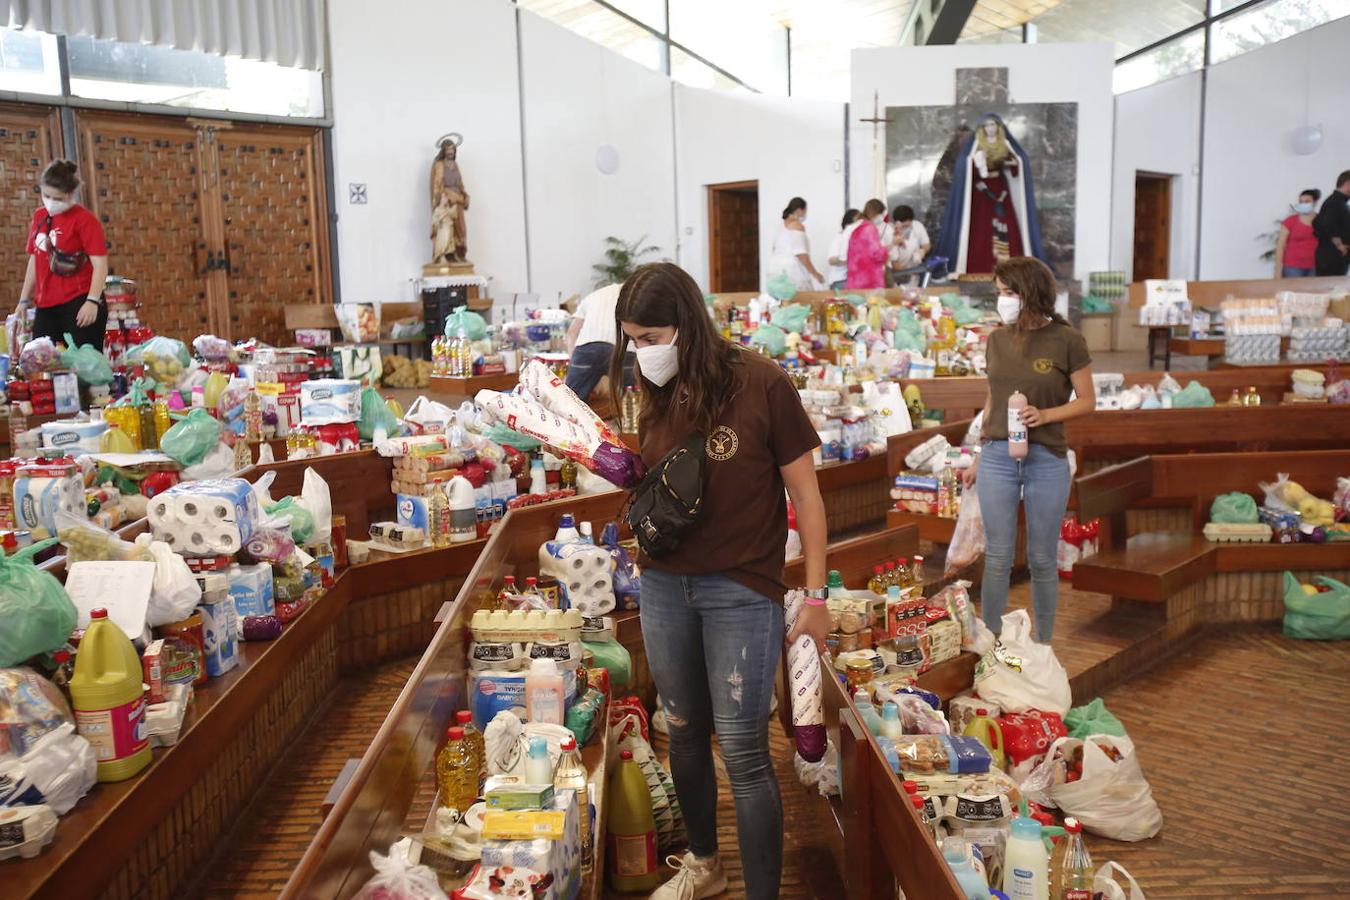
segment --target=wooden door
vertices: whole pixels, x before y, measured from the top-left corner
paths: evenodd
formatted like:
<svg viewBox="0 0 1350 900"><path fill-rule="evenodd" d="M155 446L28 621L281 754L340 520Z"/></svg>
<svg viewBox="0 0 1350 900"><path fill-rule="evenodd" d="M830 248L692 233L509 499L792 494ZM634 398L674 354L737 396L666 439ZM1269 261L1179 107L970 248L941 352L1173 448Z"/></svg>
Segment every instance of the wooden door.
<svg viewBox="0 0 1350 900"><path fill-rule="evenodd" d="M38 180L47 164L60 155L62 145L59 116L55 108L23 104L0 103L0 200L0 282L8 286L10 302L6 309L12 306L23 280L28 260L26 246L33 213L41 204Z"/></svg>
<svg viewBox="0 0 1350 900"><path fill-rule="evenodd" d="M288 341L283 307L288 304L330 302L325 190L319 129L237 124L230 128L214 130L214 145L219 181L220 214L228 269L228 320L224 328L235 340L253 336L277 345Z"/></svg>
<svg viewBox="0 0 1350 900"><path fill-rule="evenodd" d="M1171 212L1171 175L1137 172L1135 190L1134 246L1132 280L1139 281L1146 279L1168 279L1170 274Z"/></svg>
<svg viewBox="0 0 1350 900"><path fill-rule="evenodd" d="M108 244L110 271L136 280L143 322L159 333L189 342L197 335L214 330L208 264L215 246L204 212L204 198L208 192L198 129L185 120L168 117L77 111L76 122L86 203L103 224Z"/></svg>
<svg viewBox="0 0 1350 900"><path fill-rule="evenodd" d="M758 185L756 181L709 185L710 287L711 292L755 291L759 289L759 254Z"/></svg>

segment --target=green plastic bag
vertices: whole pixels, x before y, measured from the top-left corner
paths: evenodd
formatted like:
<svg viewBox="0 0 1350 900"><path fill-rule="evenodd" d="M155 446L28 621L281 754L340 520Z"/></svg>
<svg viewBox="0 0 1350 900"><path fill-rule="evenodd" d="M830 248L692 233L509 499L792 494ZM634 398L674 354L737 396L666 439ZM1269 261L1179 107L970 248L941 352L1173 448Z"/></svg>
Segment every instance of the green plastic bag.
<svg viewBox="0 0 1350 900"><path fill-rule="evenodd" d="M1102 698L1095 698L1087 704L1071 709L1063 718L1070 737L1085 740L1089 735L1102 734L1117 736L1126 736L1126 731L1123 725L1106 707Z"/></svg>
<svg viewBox="0 0 1350 900"><path fill-rule="evenodd" d="M786 351L786 333L780 328L773 325L762 325L750 334L749 344L765 347L771 356L778 357Z"/></svg>
<svg viewBox="0 0 1350 900"><path fill-rule="evenodd" d="M196 407L169 428L161 439L160 448L164 453L185 467L198 464L220 441L222 423L204 409Z"/></svg>
<svg viewBox="0 0 1350 900"><path fill-rule="evenodd" d="M127 350L124 356L125 362L139 364L144 363L146 353L156 356L176 358L184 368L191 363L191 356L185 344L181 341L161 335L157 335Z"/></svg>
<svg viewBox="0 0 1350 900"><path fill-rule="evenodd" d="M365 387L361 393L361 410L357 425L360 436L363 440L372 440L377 427L383 427L387 436L397 436L401 430L401 424L399 419L388 406L373 387Z"/></svg>
<svg viewBox="0 0 1350 900"><path fill-rule="evenodd" d="M90 385L101 385L109 383L114 379L110 364L104 354L89 344L77 347L71 333L65 333L65 340L67 349L61 353L61 361L64 366L74 371L80 381Z"/></svg>
<svg viewBox="0 0 1350 900"><path fill-rule="evenodd" d="M494 423L482 434L489 440L500 445L512 447L522 452L533 452L543 445L538 441L498 423Z"/></svg>
<svg viewBox="0 0 1350 900"><path fill-rule="evenodd" d="M306 544L315 531L315 522L312 513L294 497L289 496L264 509L271 518L288 520L290 524L290 534L296 544Z"/></svg>
<svg viewBox="0 0 1350 900"><path fill-rule="evenodd" d="M596 667L609 670L612 687L626 687L632 679L632 665L631 654L624 645L615 640L603 640L599 641L582 641L583 647L593 653Z"/></svg>
<svg viewBox="0 0 1350 900"><path fill-rule="evenodd" d="M1086 295L1081 302L1081 312L1090 314L1109 313L1114 312L1114 307L1110 300L1092 295Z"/></svg>
<svg viewBox="0 0 1350 900"><path fill-rule="evenodd" d="M1243 492L1231 492L1216 497L1210 508L1210 521L1214 523L1229 524L1256 524L1259 520L1257 505L1253 497Z"/></svg>
<svg viewBox="0 0 1350 900"><path fill-rule="evenodd" d="M35 567L32 556L56 543L56 538L38 542L7 557L0 557L0 667L16 666L33 656L57 649L65 643L76 626L77 612L60 582L51 574Z"/></svg>
<svg viewBox="0 0 1350 900"><path fill-rule="evenodd" d="M926 348L926 341L922 328L913 312L907 309L902 309L897 312L893 343L896 350L908 350L922 354Z"/></svg>
<svg viewBox="0 0 1350 900"><path fill-rule="evenodd" d="M802 333L805 329L807 321L811 312L811 307L804 304L791 304L783 306L776 310L771 319L772 325L786 332Z"/></svg>
<svg viewBox="0 0 1350 900"><path fill-rule="evenodd" d="M1315 584L1330 588L1324 592L1309 595L1292 573L1286 572L1284 578L1285 583L1283 632L1287 637L1309 640L1350 640L1350 586L1329 577L1317 576L1312 579Z"/></svg>
<svg viewBox="0 0 1350 900"><path fill-rule="evenodd" d="M1213 407L1215 402L1212 394L1205 386L1195 381L1191 381L1187 386L1173 396L1173 408L1196 408Z"/></svg>
<svg viewBox="0 0 1350 900"><path fill-rule="evenodd" d="M446 317L443 334L447 337L466 337L472 340L480 340L486 336L486 324L483 317L461 305Z"/></svg>
<svg viewBox="0 0 1350 900"><path fill-rule="evenodd" d="M797 292L796 287L786 273L780 273L768 281L766 288L766 293L778 300L785 303L793 298Z"/></svg>

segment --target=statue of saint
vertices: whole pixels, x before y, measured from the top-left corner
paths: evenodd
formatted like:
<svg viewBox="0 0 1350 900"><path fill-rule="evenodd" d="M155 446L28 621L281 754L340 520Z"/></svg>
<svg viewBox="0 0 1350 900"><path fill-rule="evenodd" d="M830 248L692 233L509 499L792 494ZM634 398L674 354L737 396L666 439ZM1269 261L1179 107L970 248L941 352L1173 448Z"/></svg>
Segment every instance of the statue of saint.
<svg viewBox="0 0 1350 900"><path fill-rule="evenodd" d="M465 217L470 201L457 160L457 149L463 140L461 135L451 132L438 140L439 151L431 167L430 184L430 198L432 213L430 236L433 242L432 266L466 262L466 244L467 230Z"/></svg>

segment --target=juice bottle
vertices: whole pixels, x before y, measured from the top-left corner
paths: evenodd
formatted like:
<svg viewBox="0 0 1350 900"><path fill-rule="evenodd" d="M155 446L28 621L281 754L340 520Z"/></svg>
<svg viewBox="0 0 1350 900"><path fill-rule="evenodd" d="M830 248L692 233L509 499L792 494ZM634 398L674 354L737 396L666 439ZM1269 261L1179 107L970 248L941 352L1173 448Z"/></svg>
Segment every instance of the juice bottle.
<svg viewBox="0 0 1350 900"><path fill-rule="evenodd" d="M98 762L97 777L102 782L120 781L134 776L151 762L151 751L144 725L146 707L142 662L131 642L119 626L108 620L106 609L96 608L90 612L91 621L80 643L70 684L77 730L93 747Z"/></svg>
<svg viewBox="0 0 1350 900"><path fill-rule="evenodd" d="M450 514L449 501L440 485L432 485L430 498L427 499L429 536L433 547L448 547L451 541L450 528Z"/></svg>
<svg viewBox="0 0 1350 900"><path fill-rule="evenodd" d="M1094 870L1091 858L1083 841L1081 823L1073 817L1066 817L1064 825L1066 834L1063 840L1065 847L1061 862L1054 874L1059 888L1054 900L1091 900L1093 893Z"/></svg>
<svg viewBox="0 0 1350 900"><path fill-rule="evenodd" d="M868 583L868 590L875 594L885 595L887 586L885 576L885 570L882 565L874 566L872 576Z"/></svg>
<svg viewBox="0 0 1350 900"><path fill-rule="evenodd" d="M1012 459L1024 459L1028 454L1029 450L1027 426L1020 420L1020 412L1027 407L1028 403L1026 396L1019 391L1015 390L1008 399L1007 406L1008 453Z"/></svg>
<svg viewBox="0 0 1350 900"><path fill-rule="evenodd" d="M963 729L963 735L975 738L990 751L995 766L1001 769L1005 769L1006 757L1003 746L1001 730L996 720L990 717L987 709L979 708Z"/></svg>
<svg viewBox="0 0 1350 900"><path fill-rule="evenodd" d="M619 763L611 772L607 786L607 850L606 857L609 885L616 891L623 893L649 893L658 886L660 879L658 868L656 836L649 789L645 777L629 750L622 750Z"/></svg>
<svg viewBox="0 0 1350 900"><path fill-rule="evenodd" d="M437 757L436 776L440 805L465 812L478 798L476 765L462 727L452 726L447 729L447 740Z"/></svg>
<svg viewBox="0 0 1350 900"><path fill-rule="evenodd" d="M555 660L547 657L540 657L532 660L525 680L525 695L528 721L534 723L562 725L564 721L565 709L564 689L562 675Z"/></svg>
<svg viewBox="0 0 1350 900"><path fill-rule="evenodd" d="M580 826L583 866L589 867L592 860L592 828L589 798L589 783L588 772L582 760L574 738L566 736L561 743L562 754L554 771L553 782L556 790L575 790L580 820Z"/></svg>
<svg viewBox="0 0 1350 900"><path fill-rule="evenodd" d="M483 781L486 776L486 761L484 735L472 724L472 713L468 710L461 710L456 712L456 724L463 729L464 739L469 749L476 766L477 774L477 786L480 791Z"/></svg>
<svg viewBox="0 0 1350 900"><path fill-rule="evenodd" d="M1048 857L1041 839L1041 824L1033 819L1020 816L1012 820L1011 834L1006 846L1002 891L1012 900L1049 900L1048 873Z"/></svg>

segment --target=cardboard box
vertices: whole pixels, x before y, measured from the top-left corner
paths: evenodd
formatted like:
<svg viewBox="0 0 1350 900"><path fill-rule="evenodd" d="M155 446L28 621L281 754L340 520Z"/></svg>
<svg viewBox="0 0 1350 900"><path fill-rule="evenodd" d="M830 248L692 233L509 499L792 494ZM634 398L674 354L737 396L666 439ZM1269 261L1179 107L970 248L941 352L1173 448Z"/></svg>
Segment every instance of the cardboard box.
<svg viewBox="0 0 1350 900"><path fill-rule="evenodd" d="M1114 313L1083 313L1080 330L1084 337L1089 351L1093 353L1111 351L1114 347Z"/></svg>

